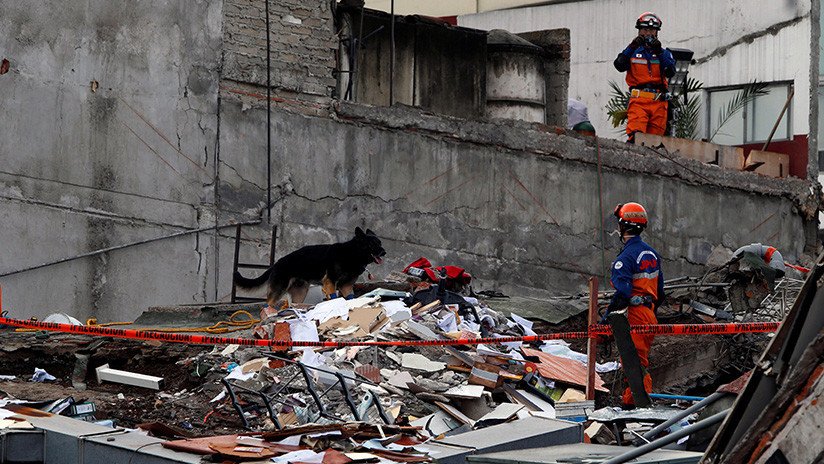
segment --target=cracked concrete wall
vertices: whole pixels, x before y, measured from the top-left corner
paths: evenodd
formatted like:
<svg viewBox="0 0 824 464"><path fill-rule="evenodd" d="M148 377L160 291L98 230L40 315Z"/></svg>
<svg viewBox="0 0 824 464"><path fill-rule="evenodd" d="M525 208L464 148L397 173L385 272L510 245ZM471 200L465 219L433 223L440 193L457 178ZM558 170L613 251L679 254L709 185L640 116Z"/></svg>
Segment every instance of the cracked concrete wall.
<svg viewBox="0 0 824 464"><path fill-rule="evenodd" d="M0 77L4 110L0 116L0 205L3 260L0 269L2 274L100 249L211 225L214 220L214 168L223 2L216 0L194 0L183 3L124 3L94 0L87 2L0 2L0 53L12 63L10 73ZM150 304L202 301L215 290L208 274L213 246L208 233L168 240L0 278L5 308L17 317L40 316L59 311L82 317L95 315L104 320L131 320Z"/></svg>
<svg viewBox="0 0 824 464"><path fill-rule="evenodd" d="M637 200L648 206L653 219L648 239L664 255L666 276L699 275L713 248L720 245L732 249L755 240L775 244L791 260L802 254L808 239L804 227L814 210L806 181L769 179L750 173L733 172L689 160L670 161L651 150L630 148L618 142L575 137L568 132L557 133L545 126L507 121L467 121L424 113L409 107L381 108L341 102L333 113L311 116L296 106L281 104L273 106L275 208L273 214L281 228L278 257L309 243L325 243L349 239L355 226L369 226L382 238L389 254L383 266L370 266L377 277L399 269L421 255L437 263L465 266L477 279L475 289L493 289L537 295L582 291L590 274L602 274L599 230L602 220L609 233L615 226L610 214L615 203ZM224 97L221 108L221 145L235 147L231 154L223 151L220 190L224 208L240 212L258 207L263 196L265 169L248 162L255 154L265 152L265 109L259 100L235 93ZM599 213L597 162L599 149L603 165L604 211ZM606 261L608 266L620 247L616 236L607 237ZM263 263L268 249L261 247L248 253ZM230 269L223 266L220 280L227 283ZM267 230L259 230L257 237L266 237Z"/></svg>

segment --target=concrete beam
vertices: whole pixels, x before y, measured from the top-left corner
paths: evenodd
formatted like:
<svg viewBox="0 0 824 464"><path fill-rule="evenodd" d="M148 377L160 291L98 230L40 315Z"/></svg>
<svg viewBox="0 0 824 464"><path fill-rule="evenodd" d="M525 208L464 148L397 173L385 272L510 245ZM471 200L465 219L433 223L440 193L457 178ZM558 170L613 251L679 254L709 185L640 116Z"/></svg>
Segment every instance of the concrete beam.
<svg viewBox="0 0 824 464"><path fill-rule="evenodd" d="M105 381L159 390L163 387L164 378L113 369L109 368L109 364L105 364L96 368L96 373L99 384Z"/></svg>

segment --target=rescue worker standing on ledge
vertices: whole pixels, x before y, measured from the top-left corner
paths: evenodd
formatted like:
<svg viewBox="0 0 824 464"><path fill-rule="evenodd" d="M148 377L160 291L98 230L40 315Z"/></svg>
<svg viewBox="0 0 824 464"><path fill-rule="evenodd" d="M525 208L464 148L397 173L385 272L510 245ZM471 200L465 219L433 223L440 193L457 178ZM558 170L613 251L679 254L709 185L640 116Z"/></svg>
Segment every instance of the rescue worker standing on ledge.
<svg viewBox="0 0 824 464"><path fill-rule="evenodd" d="M647 213L643 206L637 203L627 203L617 205L614 214L618 220L619 229L624 247L612 265L611 280L615 293L606 312L618 311L627 308L627 318L630 326L639 325L657 324L655 311L664 299L664 281L658 253L641 239L640 234L648 225ZM655 335L640 335L632 334L632 340L637 350L641 364L645 371L649 364L649 352ZM634 402L630 389L628 388L623 392L622 403L627 406L633 406ZM649 373L645 372L643 381L645 389L648 393L652 391L652 381Z"/></svg>
<svg viewBox="0 0 824 464"><path fill-rule="evenodd" d="M675 61L670 51L663 48L657 34L663 24L658 16L651 12L645 12L636 20L637 37L615 58L614 65L619 72L627 72L626 79L631 93L627 110L627 124L626 131L628 138L627 143L635 143L635 133L640 132L658 135L664 135L667 123L668 97L668 79L675 74Z"/></svg>

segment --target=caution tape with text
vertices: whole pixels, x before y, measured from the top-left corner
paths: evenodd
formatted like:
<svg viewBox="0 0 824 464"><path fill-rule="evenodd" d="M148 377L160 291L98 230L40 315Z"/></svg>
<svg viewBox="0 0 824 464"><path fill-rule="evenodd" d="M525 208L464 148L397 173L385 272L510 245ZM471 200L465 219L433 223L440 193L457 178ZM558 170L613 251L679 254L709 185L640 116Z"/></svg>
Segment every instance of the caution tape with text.
<svg viewBox="0 0 824 464"><path fill-rule="evenodd" d="M119 329L107 327L76 325L12 319L0 317L0 324L33 329L75 334L141 340L153 340L177 343L212 345L226 345L233 344L245 346L278 347L338 347L361 346L433 346L486 344L508 342L529 342L558 339L580 339L594 336L611 334L611 328L606 325L591 325L588 332L568 332L516 337L481 338L467 339L374 341L342 341L338 340L316 341L298 341L253 339L179 333L157 332L135 329ZM755 322L749 323L681 324L632 326L631 332L637 334L672 335L725 335L743 333L758 333L775 332L780 324L776 322Z"/></svg>

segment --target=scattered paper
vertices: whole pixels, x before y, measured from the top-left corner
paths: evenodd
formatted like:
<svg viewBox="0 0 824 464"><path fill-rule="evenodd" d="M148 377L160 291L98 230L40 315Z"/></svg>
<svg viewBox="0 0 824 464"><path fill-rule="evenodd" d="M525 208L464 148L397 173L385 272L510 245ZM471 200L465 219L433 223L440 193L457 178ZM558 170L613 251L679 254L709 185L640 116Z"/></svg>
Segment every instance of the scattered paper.
<svg viewBox="0 0 824 464"><path fill-rule="evenodd" d="M223 390L212 399L208 402L213 403L219 401L220 401L225 398L227 394L226 391L227 390Z"/></svg>
<svg viewBox="0 0 824 464"><path fill-rule="evenodd" d="M301 358L301 363L307 366L312 367L318 367L326 364L326 357L321 354L317 353L310 348L303 349L303 354Z"/></svg>
<svg viewBox="0 0 824 464"><path fill-rule="evenodd" d="M533 325L533 322L523 318L514 313L511 313L510 316L513 321L523 329L524 333L528 336L537 335L532 329Z"/></svg>
<svg viewBox="0 0 824 464"><path fill-rule="evenodd" d="M243 373L241 368L235 368L224 378L227 380L239 380L243 381L252 379L256 374L256 372Z"/></svg>
<svg viewBox="0 0 824 464"><path fill-rule="evenodd" d="M587 365L587 355L570 349L568 343L561 340L551 340L543 342L545 343L540 347L541 351L552 355L578 361L585 366ZM602 364L596 363L596 372L601 373L611 372L620 368L620 363L616 361L612 361Z"/></svg>
<svg viewBox="0 0 824 464"><path fill-rule="evenodd" d="M293 435L276 442L277 443L283 445L293 446L297 446L300 445L300 442L303 435L301 434L297 434L299 435Z"/></svg>
<svg viewBox="0 0 824 464"><path fill-rule="evenodd" d="M321 323L328 321L330 319L337 317L344 319L348 319L349 309L347 302L344 298L337 298L319 303L312 309L304 314L303 317L308 320L315 320ZM293 340L301 340L303 339L297 338L292 335Z"/></svg>
<svg viewBox="0 0 824 464"><path fill-rule="evenodd" d="M34 373L30 381L36 382L53 381L57 378L48 373L44 369L36 368L35 369Z"/></svg>
<svg viewBox="0 0 824 464"><path fill-rule="evenodd" d="M284 463L298 462L312 464L321 464L325 455L325 452L317 453L312 450L297 450L275 457L271 458L272 462L280 463Z"/></svg>
<svg viewBox="0 0 824 464"><path fill-rule="evenodd" d="M230 344L220 352L221 357L222 356L228 356L238 350L240 345L234 344Z"/></svg>
<svg viewBox="0 0 824 464"><path fill-rule="evenodd" d="M400 300L393 300L381 303L387 316L389 317L392 322L397 322L409 319L412 317L411 310Z"/></svg>
<svg viewBox="0 0 824 464"><path fill-rule="evenodd" d="M513 356L509 353L504 353L488 346L483 344L479 344L476 348L476 352L478 355L495 356L509 358Z"/></svg>
<svg viewBox="0 0 824 464"><path fill-rule="evenodd" d="M450 312L442 319L438 320L438 327L443 331L448 333L451 332L457 332L458 328L455 313Z"/></svg>
<svg viewBox="0 0 824 464"><path fill-rule="evenodd" d="M75 325L84 325L79 320L67 314L63 313L53 313L46 317L43 322L53 323L57 323Z"/></svg>
<svg viewBox="0 0 824 464"><path fill-rule="evenodd" d="M296 320L289 320L290 336L293 341L319 341L318 329L313 320L306 320L294 319Z"/></svg>

